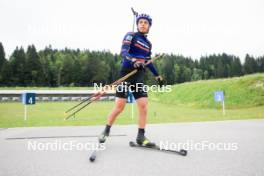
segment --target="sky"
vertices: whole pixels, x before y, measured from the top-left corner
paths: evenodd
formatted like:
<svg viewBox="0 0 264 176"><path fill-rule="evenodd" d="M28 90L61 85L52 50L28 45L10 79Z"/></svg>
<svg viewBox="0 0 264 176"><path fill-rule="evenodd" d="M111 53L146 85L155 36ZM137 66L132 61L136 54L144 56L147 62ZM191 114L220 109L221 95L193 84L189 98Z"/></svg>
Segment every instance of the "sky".
<svg viewBox="0 0 264 176"><path fill-rule="evenodd" d="M21 0L0 0L0 41L4 46L7 57L12 53L16 46L22 46L26 49L29 44L34 44L38 50L43 49L49 45L56 49L70 48L74 49L107 50L119 54L123 37L127 32L132 31L133 21L133 17L131 7L140 13L147 13L152 17L153 23L148 36L153 46L153 53L169 53L178 54L195 59L198 59L203 56L215 53L222 53L233 54L243 59L247 53L256 57L264 55L264 0L110 0Z"/></svg>

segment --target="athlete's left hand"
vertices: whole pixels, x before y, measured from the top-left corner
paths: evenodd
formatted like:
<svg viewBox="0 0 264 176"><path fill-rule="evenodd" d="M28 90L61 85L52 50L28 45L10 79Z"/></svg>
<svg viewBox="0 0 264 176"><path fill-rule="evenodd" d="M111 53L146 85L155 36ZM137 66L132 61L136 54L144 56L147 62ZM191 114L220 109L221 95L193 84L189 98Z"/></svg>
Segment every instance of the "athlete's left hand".
<svg viewBox="0 0 264 176"><path fill-rule="evenodd" d="M164 85L164 81L162 76L156 76L155 78L158 83L159 86L163 86Z"/></svg>

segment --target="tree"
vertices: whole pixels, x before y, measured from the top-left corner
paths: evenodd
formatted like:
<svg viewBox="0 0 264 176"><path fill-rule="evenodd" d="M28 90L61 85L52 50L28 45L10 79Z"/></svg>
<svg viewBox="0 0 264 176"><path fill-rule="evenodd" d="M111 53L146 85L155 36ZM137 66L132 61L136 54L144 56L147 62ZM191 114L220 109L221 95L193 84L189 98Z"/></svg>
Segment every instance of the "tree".
<svg viewBox="0 0 264 176"><path fill-rule="evenodd" d="M246 54L244 66L244 73L246 74L250 74L254 73L258 71L257 63L255 59L247 54Z"/></svg>
<svg viewBox="0 0 264 176"><path fill-rule="evenodd" d="M209 78L209 74L207 70L205 70L203 74L203 79L207 80Z"/></svg>
<svg viewBox="0 0 264 176"><path fill-rule="evenodd" d="M223 78L225 75L225 67L221 59L218 59L216 70L216 77L219 78Z"/></svg>
<svg viewBox="0 0 264 176"><path fill-rule="evenodd" d="M29 45L31 46L28 46L26 54L26 71L25 76L27 85L30 86L39 86L44 85L44 73L41 65L40 58L38 54L34 45Z"/></svg>
<svg viewBox="0 0 264 176"><path fill-rule="evenodd" d="M94 51L65 48L61 50L53 49L50 45L43 50L37 51L34 45L28 46L26 53L22 47L16 48L8 59L5 58L4 48L0 42L0 86L62 86L90 86L94 83L98 83L109 84L118 78L121 64L121 56L117 54L113 54L108 51ZM189 57L185 57L181 55L167 55L162 59L158 59L155 63L160 75L163 76L168 84L172 84L204 79L222 78L236 76L258 72L264 72L264 56L255 58L246 54L245 63L241 64L239 57L223 53L221 54L214 54L206 56L202 56L199 60L194 60ZM153 78L152 74L148 71L145 78L146 83L153 84L155 80Z"/></svg>
<svg viewBox="0 0 264 176"><path fill-rule="evenodd" d="M257 70L260 72L264 72L264 56L257 58L257 61L256 59L258 66L259 69Z"/></svg>
<svg viewBox="0 0 264 176"><path fill-rule="evenodd" d="M27 81L25 77L26 63L26 56L23 48L21 46L20 48L16 47L15 51L12 54L10 58L10 66L12 74L11 73L12 77L10 77L10 81L11 85L16 86L25 86Z"/></svg>
<svg viewBox="0 0 264 176"><path fill-rule="evenodd" d="M100 83L104 84L107 83L107 78L109 71L109 69L106 64L102 59L96 57L99 57L95 55L94 55L91 57L90 58L88 53L83 59L82 63L81 82L82 85L85 86L90 85L88 86L93 86L93 83Z"/></svg>
<svg viewBox="0 0 264 176"><path fill-rule="evenodd" d="M0 43L0 84L3 84L3 79L2 70L4 66L7 61L5 57L5 53L4 48L1 42Z"/></svg>
<svg viewBox="0 0 264 176"><path fill-rule="evenodd" d="M174 67L173 58L171 57L164 57L163 60L162 68L162 72L164 76L164 77L168 84L172 84L176 82L175 79L176 81L175 77L176 79L176 73L174 69ZM178 74L177 76L179 76Z"/></svg>
<svg viewBox="0 0 264 176"><path fill-rule="evenodd" d="M63 62L61 72L61 84L65 86L68 85L73 82L73 73L74 75L73 71L74 61L72 57L68 54L66 54L63 59Z"/></svg>
<svg viewBox="0 0 264 176"><path fill-rule="evenodd" d="M173 70L174 79L174 83L180 83L180 79L181 71L180 66L177 64L175 64Z"/></svg>
<svg viewBox="0 0 264 176"><path fill-rule="evenodd" d="M195 68L194 67L193 72L191 79L192 81L201 80L203 75L203 71L200 69Z"/></svg>
<svg viewBox="0 0 264 176"><path fill-rule="evenodd" d="M14 85L11 78L14 76L11 74L13 74L11 66L12 65L8 62L4 62L0 75L1 75L0 86L10 86Z"/></svg>
<svg viewBox="0 0 264 176"><path fill-rule="evenodd" d="M1 70L1 69L6 61L7 61L5 57L5 53L4 48L1 42L0 43L0 72Z"/></svg>
<svg viewBox="0 0 264 176"><path fill-rule="evenodd" d="M191 69L187 67L183 67L183 73L184 81L186 82L187 81L191 81L191 77L192 75Z"/></svg>
<svg viewBox="0 0 264 176"><path fill-rule="evenodd" d="M242 65L239 58L235 57L232 63L231 64L231 76L241 76L243 74L242 71Z"/></svg>

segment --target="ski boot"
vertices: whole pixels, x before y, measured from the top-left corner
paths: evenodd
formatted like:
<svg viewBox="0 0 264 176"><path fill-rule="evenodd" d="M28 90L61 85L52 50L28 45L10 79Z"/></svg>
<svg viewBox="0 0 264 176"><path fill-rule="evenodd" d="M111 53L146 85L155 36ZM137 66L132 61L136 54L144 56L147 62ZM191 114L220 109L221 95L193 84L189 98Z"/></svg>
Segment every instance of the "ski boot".
<svg viewBox="0 0 264 176"><path fill-rule="evenodd" d="M101 143L105 143L106 140L109 135L109 133L108 133L104 130L100 135L98 138L100 144Z"/></svg>
<svg viewBox="0 0 264 176"><path fill-rule="evenodd" d="M145 147L151 147L149 148L154 147L157 145L153 142L152 142L145 137L144 135L142 136L143 135L138 135L136 140L137 144Z"/></svg>
<svg viewBox="0 0 264 176"><path fill-rule="evenodd" d="M104 130L98 138L99 142L100 143L104 143L105 142L107 137L109 136L110 132L111 125L110 127L110 125L106 125Z"/></svg>

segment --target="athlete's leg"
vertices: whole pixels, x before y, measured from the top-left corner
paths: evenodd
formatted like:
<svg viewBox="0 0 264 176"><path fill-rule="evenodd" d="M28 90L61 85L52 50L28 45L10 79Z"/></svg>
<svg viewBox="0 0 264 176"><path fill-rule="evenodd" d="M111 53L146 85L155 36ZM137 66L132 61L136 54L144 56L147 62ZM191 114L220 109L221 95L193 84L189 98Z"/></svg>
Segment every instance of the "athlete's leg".
<svg viewBox="0 0 264 176"><path fill-rule="evenodd" d="M149 146L150 147L155 146L155 143L149 141L145 136L145 130L147 119L148 100L148 98L146 97L141 97L136 100L138 108L139 114L138 125L139 129L138 127L137 143L141 145Z"/></svg>
<svg viewBox="0 0 264 176"><path fill-rule="evenodd" d="M146 125L147 115L148 102L148 98L146 97L143 97L139 98L136 100L139 114L138 125L139 128L144 129Z"/></svg>
<svg viewBox="0 0 264 176"><path fill-rule="evenodd" d="M116 97L115 104L115 105L111 112L108 116L107 121L107 123L104 130L100 136L99 137L99 141L100 143L104 143L106 141L106 137L109 136L111 127L113 124L118 115L122 112L126 104L126 98L122 98Z"/></svg>
<svg viewBox="0 0 264 176"><path fill-rule="evenodd" d="M112 126L112 125L117 117L123 110L125 108L126 102L126 98L122 98L116 97L115 104L115 105L111 112L108 116L107 123L107 125Z"/></svg>

